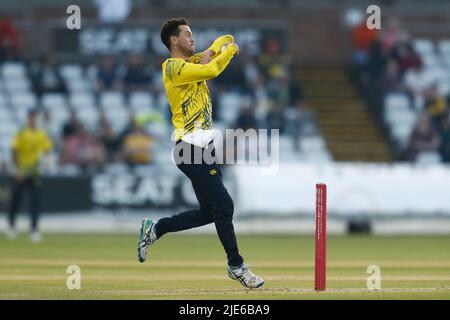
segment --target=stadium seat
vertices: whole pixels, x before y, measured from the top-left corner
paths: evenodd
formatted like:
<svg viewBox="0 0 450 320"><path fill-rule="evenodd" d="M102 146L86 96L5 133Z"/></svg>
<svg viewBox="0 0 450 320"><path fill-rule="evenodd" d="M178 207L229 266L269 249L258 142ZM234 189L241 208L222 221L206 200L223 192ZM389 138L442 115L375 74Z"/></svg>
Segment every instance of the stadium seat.
<svg viewBox="0 0 450 320"><path fill-rule="evenodd" d="M396 124L397 125L391 127L391 134L400 149L403 150L406 148L409 142L411 133L414 128L414 124L408 123L404 123L400 122Z"/></svg>
<svg viewBox="0 0 450 320"><path fill-rule="evenodd" d="M115 174L120 174L127 173L129 170L127 165L122 163L111 163L113 164L109 164L105 165L104 170L106 173Z"/></svg>
<svg viewBox="0 0 450 320"><path fill-rule="evenodd" d="M67 81L72 80L70 79L82 78L83 76L83 69L80 65L76 64L64 64L66 65L61 65L59 68L59 72L62 77Z"/></svg>
<svg viewBox="0 0 450 320"><path fill-rule="evenodd" d="M0 104L0 124L2 125L5 123L12 121L14 118L13 114L11 112L8 107L2 107Z"/></svg>
<svg viewBox="0 0 450 320"><path fill-rule="evenodd" d="M438 152L434 152L428 151L427 152L423 152L419 153L416 157L416 163L422 165L433 165L438 164L442 162L442 158L440 154Z"/></svg>
<svg viewBox="0 0 450 320"><path fill-rule="evenodd" d="M7 80L9 81L4 81L4 87L5 91L7 91L12 94L19 92L29 91L31 87L30 81L26 78L18 77L12 77Z"/></svg>
<svg viewBox="0 0 450 320"><path fill-rule="evenodd" d="M407 95L402 93L391 93L386 96L384 100L384 107L385 111L388 109L395 109L400 108L404 109L410 107L410 102Z"/></svg>
<svg viewBox="0 0 450 320"><path fill-rule="evenodd" d="M19 126L17 125L15 121L11 121L9 122L2 123L2 124L0 127L0 138L1 136L3 141L4 137L8 140L19 130Z"/></svg>
<svg viewBox="0 0 450 320"><path fill-rule="evenodd" d="M91 91L94 89L90 85L85 79L79 78L74 78L66 81L66 85L68 89L71 93L77 94L81 92Z"/></svg>
<svg viewBox="0 0 450 320"><path fill-rule="evenodd" d="M93 89L96 88L97 80L98 69L97 65L93 64L91 65L89 65L86 69L86 78L87 82Z"/></svg>
<svg viewBox="0 0 450 320"><path fill-rule="evenodd" d="M124 111L125 112L119 112L117 111L113 112L105 113L115 133L119 133L123 131L128 123L128 113Z"/></svg>
<svg viewBox="0 0 450 320"><path fill-rule="evenodd" d="M125 105L125 101L124 96L121 92L110 91L108 92L101 93L99 103L100 103L100 107L105 110L119 106L121 107Z"/></svg>
<svg viewBox="0 0 450 320"><path fill-rule="evenodd" d="M440 57L440 56L430 52L431 53L423 53L421 57L425 67L430 68L435 68L440 66L442 61Z"/></svg>
<svg viewBox="0 0 450 320"><path fill-rule="evenodd" d="M5 62L2 67L1 70L1 75L4 79L17 78L26 78L27 74L26 72L26 68L24 64L16 62Z"/></svg>
<svg viewBox="0 0 450 320"><path fill-rule="evenodd" d="M62 108L66 109L67 107L67 100L66 95L58 93L45 93L41 98L41 103L43 107L48 108L52 110L55 109Z"/></svg>
<svg viewBox="0 0 450 320"><path fill-rule="evenodd" d="M28 110L27 109L33 108L37 106L37 99L34 93L26 92L22 92L24 93L16 93L13 95L11 95L10 99L11 105L15 108Z"/></svg>
<svg viewBox="0 0 450 320"><path fill-rule="evenodd" d="M151 94L150 94L146 92L135 92L130 95L129 100L129 104L131 108L135 111L139 111L148 110L151 108L153 108L154 100Z"/></svg>
<svg viewBox="0 0 450 320"><path fill-rule="evenodd" d="M448 80L444 81L441 81L438 85L438 90L439 94L445 97L450 95L450 81Z"/></svg>
<svg viewBox="0 0 450 320"><path fill-rule="evenodd" d="M95 130L97 127L99 116L99 114L96 108L92 106L86 105L84 107L77 109L77 115L81 122L90 130Z"/></svg>
<svg viewBox="0 0 450 320"><path fill-rule="evenodd" d="M89 93L76 93L69 95L69 101L70 105L76 108L82 108L85 106L92 107L96 105L95 98L93 94Z"/></svg>
<svg viewBox="0 0 450 320"><path fill-rule="evenodd" d="M441 40L438 45L439 51L440 52L442 56L450 56L450 39L445 39L447 40Z"/></svg>
<svg viewBox="0 0 450 320"><path fill-rule="evenodd" d="M7 104L8 104L6 96L1 93L1 90L0 92L0 108L6 108Z"/></svg>
<svg viewBox="0 0 450 320"><path fill-rule="evenodd" d="M19 126L23 126L26 122L28 112L27 109L23 108L16 108L15 110L14 108L14 113L16 121Z"/></svg>
<svg viewBox="0 0 450 320"><path fill-rule="evenodd" d="M413 41L413 46L416 51L420 54L432 53L434 50L434 45L432 41L428 39L417 39Z"/></svg>

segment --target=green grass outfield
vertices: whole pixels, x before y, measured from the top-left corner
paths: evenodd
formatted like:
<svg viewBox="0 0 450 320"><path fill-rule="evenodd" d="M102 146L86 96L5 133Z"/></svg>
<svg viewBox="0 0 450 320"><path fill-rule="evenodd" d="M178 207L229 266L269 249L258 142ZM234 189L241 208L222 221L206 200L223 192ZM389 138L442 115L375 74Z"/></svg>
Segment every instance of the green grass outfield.
<svg viewBox="0 0 450 320"><path fill-rule="evenodd" d="M216 235L175 234L166 236L152 247L148 261L142 264L137 261L136 236L128 235L45 235L43 243L31 244L24 235L12 242L0 237L0 299L316 299L450 299L450 237L372 237L366 236L328 237L328 291L319 293L313 292L314 274L314 246L313 237L300 236L252 235L239 236L240 249L247 263L267 281L262 289L246 290L238 282L227 279L224 254ZM375 264L381 268L382 289L377 292L368 291L366 285L368 266ZM68 290L66 286L66 269L73 263L81 268L81 290Z"/></svg>

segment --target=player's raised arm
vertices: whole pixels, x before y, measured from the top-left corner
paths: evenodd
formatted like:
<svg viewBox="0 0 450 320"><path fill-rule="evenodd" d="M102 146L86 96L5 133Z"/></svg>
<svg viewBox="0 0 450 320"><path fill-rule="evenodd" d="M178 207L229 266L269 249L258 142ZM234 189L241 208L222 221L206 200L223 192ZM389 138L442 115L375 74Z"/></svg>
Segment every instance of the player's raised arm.
<svg viewBox="0 0 450 320"><path fill-rule="evenodd" d="M207 63L215 58L221 53L222 47L226 45L234 42L234 37L231 35L225 35L217 38L207 50L194 54L189 60L190 62L203 64Z"/></svg>
<svg viewBox="0 0 450 320"><path fill-rule="evenodd" d="M165 71L167 77L177 86L195 82L207 80L215 78L224 70L231 60L238 52L238 47L233 43L228 45L225 50L209 63L205 64L196 64L179 60L174 60L168 61Z"/></svg>

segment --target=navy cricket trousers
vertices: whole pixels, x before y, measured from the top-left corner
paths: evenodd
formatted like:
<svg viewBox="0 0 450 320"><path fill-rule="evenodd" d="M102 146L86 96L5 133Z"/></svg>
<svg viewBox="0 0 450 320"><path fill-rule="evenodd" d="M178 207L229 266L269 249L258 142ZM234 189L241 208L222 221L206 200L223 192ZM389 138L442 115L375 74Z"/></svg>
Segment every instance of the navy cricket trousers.
<svg viewBox="0 0 450 320"><path fill-rule="evenodd" d="M158 238L167 233L180 231L202 226L214 222L217 233L227 255L228 265L233 266L240 266L243 262L243 258L240 256L238 248L232 220L234 211L234 206L233 201L223 183L221 170L215 162L209 164L201 157L201 163L194 163L194 159L195 155L203 154L205 149L179 140L174 149L174 159L178 156L183 156L183 152L190 149L190 154L183 160L189 160L181 163L177 163L177 167L191 180L197 199L200 205L198 208L182 212L173 216L160 219L156 226L156 233ZM207 146L209 152L215 161L214 146L212 142Z"/></svg>
<svg viewBox="0 0 450 320"><path fill-rule="evenodd" d="M24 192L27 190L29 191L29 209L31 220L31 231L37 231L38 218L40 209L40 187L39 183L36 178L32 177L28 177L19 181L15 180L13 183L11 200L9 206L9 225L14 228L15 222L15 218L21 204L23 197Z"/></svg>

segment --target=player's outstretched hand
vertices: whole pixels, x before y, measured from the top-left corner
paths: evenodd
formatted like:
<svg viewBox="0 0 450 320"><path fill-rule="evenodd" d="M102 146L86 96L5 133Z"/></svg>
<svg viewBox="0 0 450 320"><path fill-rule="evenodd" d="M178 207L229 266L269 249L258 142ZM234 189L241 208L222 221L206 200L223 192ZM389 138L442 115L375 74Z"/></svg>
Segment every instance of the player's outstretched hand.
<svg viewBox="0 0 450 320"><path fill-rule="evenodd" d="M222 52L223 51L230 45L232 45L236 47L236 54L234 55L238 55L239 53L239 48L237 44L233 42L231 43L227 42L227 44L226 42L222 48Z"/></svg>

